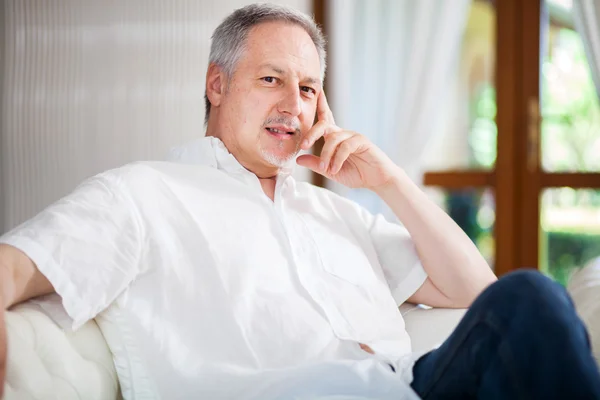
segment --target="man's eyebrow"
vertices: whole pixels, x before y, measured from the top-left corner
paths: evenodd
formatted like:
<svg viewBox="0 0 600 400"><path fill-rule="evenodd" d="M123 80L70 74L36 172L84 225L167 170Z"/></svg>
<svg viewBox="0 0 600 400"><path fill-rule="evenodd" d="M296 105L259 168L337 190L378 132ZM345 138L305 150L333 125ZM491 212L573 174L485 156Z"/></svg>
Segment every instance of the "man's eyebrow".
<svg viewBox="0 0 600 400"><path fill-rule="evenodd" d="M266 68L270 69L279 74L285 74L285 71L282 69L272 64L268 63L264 64L259 65L259 69Z"/></svg>
<svg viewBox="0 0 600 400"><path fill-rule="evenodd" d="M279 74L283 75L287 72L286 71L279 67L273 64L267 63L259 65L259 69L267 68ZM303 78L302 82L308 84L320 86L322 86L322 84L321 79L313 77L308 77L304 79Z"/></svg>
<svg viewBox="0 0 600 400"><path fill-rule="evenodd" d="M320 79L312 77L306 77L302 82L313 85L321 86L322 84Z"/></svg>

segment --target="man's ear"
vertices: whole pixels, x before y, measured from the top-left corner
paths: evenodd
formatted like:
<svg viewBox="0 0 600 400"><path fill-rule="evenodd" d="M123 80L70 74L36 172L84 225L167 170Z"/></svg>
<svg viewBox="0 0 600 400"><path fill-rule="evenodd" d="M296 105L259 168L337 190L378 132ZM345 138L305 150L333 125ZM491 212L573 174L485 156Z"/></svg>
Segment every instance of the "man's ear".
<svg viewBox="0 0 600 400"><path fill-rule="evenodd" d="M221 68L216 65L211 63L208 68L206 79L206 94L212 106L218 107L221 102L226 89L226 80L225 75Z"/></svg>

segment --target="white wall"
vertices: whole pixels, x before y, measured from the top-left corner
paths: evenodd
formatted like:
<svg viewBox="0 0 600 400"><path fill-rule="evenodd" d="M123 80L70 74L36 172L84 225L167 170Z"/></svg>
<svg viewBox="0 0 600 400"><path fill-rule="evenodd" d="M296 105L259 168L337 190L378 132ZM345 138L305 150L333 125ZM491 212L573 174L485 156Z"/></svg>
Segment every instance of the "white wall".
<svg viewBox="0 0 600 400"><path fill-rule="evenodd" d="M101 171L135 160L162 159L171 146L204 135L204 80L212 31L224 17L236 8L252 2L247 0L1 0L0 5L0 152L0 234L20 223L69 192L84 179ZM289 5L311 14L312 0L281 0L273 2ZM309 179L307 171L298 171L299 179Z"/></svg>

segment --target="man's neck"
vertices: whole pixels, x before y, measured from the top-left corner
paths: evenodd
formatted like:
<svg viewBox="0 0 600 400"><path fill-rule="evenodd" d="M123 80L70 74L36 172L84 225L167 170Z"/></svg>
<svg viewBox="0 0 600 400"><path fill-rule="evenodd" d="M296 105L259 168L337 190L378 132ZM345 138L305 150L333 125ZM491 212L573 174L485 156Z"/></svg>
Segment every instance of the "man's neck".
<svg viewBox="0 0 600 400"><path fill-rule="evenodd" d="M236 158L241 165L249 171L256 175L259 180L264 193L268 197L273 201L277 178L277 172L269 171L262 174L258 171L255 171L244 164L242 160L239 160L236 156ZM222 141L226 148L227 146L220 136L214 129L210 129L210 123L204 136L210 136L215 137ZM228 151L232 151L228 149ZM236 155L232 153L235 156Z"/></svg>
<svg viewBox="0 0 600 400"><path fill-rule="evenodd" d="M260 183L264 193L268 197L273 201L274 201L274 195L276 184L276 177L272 177L274 178L259 178Z"/></svg>

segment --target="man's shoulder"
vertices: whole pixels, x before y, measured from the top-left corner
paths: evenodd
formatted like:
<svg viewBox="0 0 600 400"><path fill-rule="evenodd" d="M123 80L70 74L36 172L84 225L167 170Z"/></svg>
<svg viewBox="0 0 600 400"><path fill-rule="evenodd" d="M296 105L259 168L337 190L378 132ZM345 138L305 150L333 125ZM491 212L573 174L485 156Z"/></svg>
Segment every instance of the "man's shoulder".
<svg viewBox="0 0 600 400"><path fill-rule="evenodd" d="M119 185L124 185L128 187L136 187L152 185L159 183L166 183L172 180L183 180L190 179L196 183L200 183L203 177L209 179L213 178L217 170L208 166L186 164L170 161L135 161L116 168L105 171L95 176L94 179L109 180Z"/></svg>

